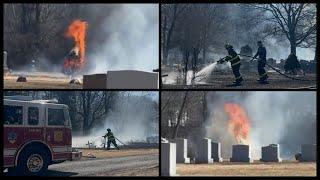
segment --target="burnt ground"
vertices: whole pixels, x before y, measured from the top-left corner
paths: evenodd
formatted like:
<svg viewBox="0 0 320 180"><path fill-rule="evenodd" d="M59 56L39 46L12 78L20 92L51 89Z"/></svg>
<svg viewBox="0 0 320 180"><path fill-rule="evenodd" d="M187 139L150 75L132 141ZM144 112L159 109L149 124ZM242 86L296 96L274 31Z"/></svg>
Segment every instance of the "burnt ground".
<svg viewBox="0 0 320 180"><path fill-rule="evenodd" d="M268 72L269 80L268 78L269 84L260 84L256 81L259 77L257 73L242 73L244 80L241 86L231 87L227 87L234 81L234 77L232 73L224 73L214 72L207 80L205 84L187 85L179 85L163 84L162 87L164 89L316 89L316 74L306 74L305 76L293 77L305 80L305 81L292 80L281 75L276 72Z"/></svg>

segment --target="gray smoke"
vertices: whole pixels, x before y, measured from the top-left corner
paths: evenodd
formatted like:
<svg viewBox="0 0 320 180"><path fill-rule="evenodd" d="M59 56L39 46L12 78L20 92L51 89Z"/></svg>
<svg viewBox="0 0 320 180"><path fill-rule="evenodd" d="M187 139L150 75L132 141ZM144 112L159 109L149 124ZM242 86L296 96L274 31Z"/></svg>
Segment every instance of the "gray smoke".
<svg viewBox="0 0 320 180"><path fill-rule="evenodd" d="M95 30L95 34L91 34L91 37L98 43L90 43L90 48L87 52L87 60L91 67L89 70L90 73L102 73L108 70L136 70L151 71L159 67L158 65L159 23L158 4L124 4L116 6L105 16L99 21L99 31ZM92 13L97 16L97 11L94 10L96 9L100 10L98 12L104 13L109 10L101 12L101 8L95 5L96 6L91 7Z"/></svg>
<svg viewBox="0 0 320 180"><path fill-rule="evenodd" d="M259 159L261 156L261 147L274 143L279 144L282 158L292 159L295 153L300 152L300 144L312 144L316 143L316 92L261 92L217 92L207 95L208 105L210 112L208 123L206 127L206 136L222 143L222 155L228 159L231 155L232 145L237 143L227 130L228 116L224 113L223 105L228 102L236 103L242 106L247 112L250 121L251 127L249 138L252 158Z"/></svg>
<svg viewBox="0 0 320 180"><path fill-rule="evenodd" d="M122 98L118 98L112 109L104 119L104 124L96 127L92 129L90 135L85 137L77 137L73 138L73 146L77 147L81 147L85 145L88 141L93 142L96 146L100 147L103 141L102 136L106 134L107 128L111 129L117 139L124 143L135 142L145 142L148 136L153 136L158 135L158 111L151 105L158 102L158 92L136 92L128 96L124 95ZM120 145L122 144L118 142Z"/></svg>

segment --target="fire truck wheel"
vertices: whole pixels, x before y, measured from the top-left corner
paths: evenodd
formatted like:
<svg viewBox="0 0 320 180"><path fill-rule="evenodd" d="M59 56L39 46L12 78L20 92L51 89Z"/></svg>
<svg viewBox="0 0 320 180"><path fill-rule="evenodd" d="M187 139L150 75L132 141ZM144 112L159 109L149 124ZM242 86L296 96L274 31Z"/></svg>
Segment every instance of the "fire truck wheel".
<svg viewBox="0 0 320 180"><path fill-rule="evenodd" d="M26 148L22 153L20 158L19 159L18 164L19 172L23 172L26 175L41 175L48 169L49 161L50 158L48 153L44 150L42 149L38 149L34 147L29 147L31 148Z"/></svg>

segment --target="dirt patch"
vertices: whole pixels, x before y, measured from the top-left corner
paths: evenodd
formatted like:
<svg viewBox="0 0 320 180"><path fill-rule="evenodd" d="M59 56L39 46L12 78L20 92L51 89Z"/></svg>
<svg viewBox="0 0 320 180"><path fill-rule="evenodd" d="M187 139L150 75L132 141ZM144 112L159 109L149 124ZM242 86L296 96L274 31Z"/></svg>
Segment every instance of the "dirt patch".
<svg viewBox="0 0 320 180"><path fill-rule="evenodd" d="M227 162L229 163L218 163L207 165L209 164L177 164L177 174L184 176L316 176L316 163L306 163L294 162L272 163L253 163L249 164L241 163L233 163Z"/></svg>
<svg viewBox="0 0 320 180"><path fill-rule="evenodd" d="M144 155L155 154L159 154L159 149L132 149L114 150L102 150L84 149L80 149L80 151L82 151L83 156L88 156L88 152L89 153L93 155L97 158L103 158L120 157L131 156Z"/></svg>

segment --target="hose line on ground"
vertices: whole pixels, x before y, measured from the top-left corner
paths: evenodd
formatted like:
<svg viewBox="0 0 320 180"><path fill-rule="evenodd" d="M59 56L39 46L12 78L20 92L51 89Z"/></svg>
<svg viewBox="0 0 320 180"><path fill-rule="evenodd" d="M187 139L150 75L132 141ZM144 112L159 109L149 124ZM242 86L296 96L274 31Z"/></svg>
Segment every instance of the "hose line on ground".
<svg viewBox="0 0 320 180"><path fill-rule="evenodd" d="M304 81L314 81L316 80L302 79L301 79L289 76L283 73L276 68L272 66L266 62L266 65L272 69L274 70L281 75L291 79L293 80ZM240 54L237 55L248 57L255 59L257 59L257 60L259 59L252 56Z"/></svg>

